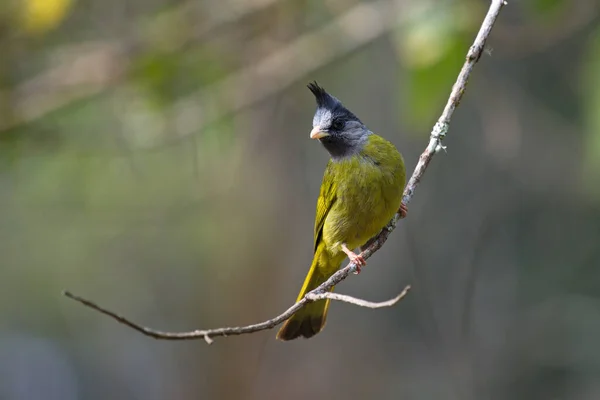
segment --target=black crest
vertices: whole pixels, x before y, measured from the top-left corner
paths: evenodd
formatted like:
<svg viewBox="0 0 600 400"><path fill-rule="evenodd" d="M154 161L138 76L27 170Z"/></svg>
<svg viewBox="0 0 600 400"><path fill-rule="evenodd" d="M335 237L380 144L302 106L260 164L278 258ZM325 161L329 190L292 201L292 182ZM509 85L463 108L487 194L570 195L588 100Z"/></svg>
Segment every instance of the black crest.
<svg viewBox="0 0 600 400"><path fill-rule="evenodd" d="M318 106L324 108L333 109L342 104L338 100L325 91L325 89L318 85L316 81L307 84L308 89L312 92L315 97Z"/></svg>

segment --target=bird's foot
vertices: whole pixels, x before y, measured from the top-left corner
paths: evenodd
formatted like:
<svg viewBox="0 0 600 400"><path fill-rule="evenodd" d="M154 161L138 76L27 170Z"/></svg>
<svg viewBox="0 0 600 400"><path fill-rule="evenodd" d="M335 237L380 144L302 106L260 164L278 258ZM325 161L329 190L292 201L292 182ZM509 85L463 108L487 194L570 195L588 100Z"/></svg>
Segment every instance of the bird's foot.
<svg viewBox="0 0 600 400"><path fill-rule="evenodd" d="M408 210L407 206L403 203L401 203L399 210L399 211L401 218L405 218L407 215L408 214Z"/></svg>
<svg viewBox="0 0 600 400"><path fill-rule="evenodd" d="M361 272L361 268L366 265L366 261L363 257L362 255L358 254L358 255L351 250L345 245L347 244L342 244L342 249L346 254L351 262L355 264L356 266L356 270L355 274L359 274Z"/></svg>

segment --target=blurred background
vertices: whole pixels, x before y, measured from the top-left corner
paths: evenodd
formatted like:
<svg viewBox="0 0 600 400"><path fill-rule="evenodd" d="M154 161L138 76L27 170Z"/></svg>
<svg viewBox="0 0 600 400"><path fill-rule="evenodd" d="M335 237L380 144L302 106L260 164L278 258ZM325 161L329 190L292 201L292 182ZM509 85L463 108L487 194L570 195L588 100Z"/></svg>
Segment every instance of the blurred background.
<svg viewBox="0 0 600 400"><path fill-rule="evenodd" d="M435 157L410 205L409 214L359 277L352 276L335 290L375 301L391 298L411 283L411 294L396 307L373 311L335 302L325 331L309 341L277 342L273 331L215 340L215 344L154 341L60 295L63 288L86 296L143 324L165 330L186 330L255 323L280 313L293 303L311 261L314 208L328 154L308 137L315 105L306 83L315 79L340 99L374 131L389 139L402 151L411 173L488 7L489 1L357 0L298 1L292 0L3 0L0 9L0 400L58 399L600 399L600 4L595 0L512 0L504 9L450 128L445 152Z"/></svg>

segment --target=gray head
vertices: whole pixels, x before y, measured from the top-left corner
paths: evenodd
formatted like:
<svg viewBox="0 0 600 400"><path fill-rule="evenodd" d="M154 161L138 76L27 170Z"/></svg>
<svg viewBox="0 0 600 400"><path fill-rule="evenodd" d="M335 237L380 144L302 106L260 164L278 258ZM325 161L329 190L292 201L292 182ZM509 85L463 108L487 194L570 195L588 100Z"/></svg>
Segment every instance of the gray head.
<svg viewBox="0 0 600 400"><path fill-rule="evenodd" d="M362 122L337 99L329 94L315 82L308 84L309 90L314 94L317 104L317 108L313 118L313 128L311 132L310 137L314 139L318 139L328 151L333 158L341 158L355 154L361 150L368 137L371 133Z"/></svg>

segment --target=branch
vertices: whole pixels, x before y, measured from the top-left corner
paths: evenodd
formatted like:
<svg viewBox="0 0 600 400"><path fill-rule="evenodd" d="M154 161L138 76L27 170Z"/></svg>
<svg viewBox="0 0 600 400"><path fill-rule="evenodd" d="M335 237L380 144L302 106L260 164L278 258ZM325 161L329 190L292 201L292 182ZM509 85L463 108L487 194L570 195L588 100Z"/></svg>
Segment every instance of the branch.
<svg viewBox="0 0 600 400"><path fill-rule="evenodd" d="M245 334L273 328L289 318L301 308L307 304L315 301L327 299L344 302L363 307L374 309L389 307L394 305L404 298L410 289L410 286L406 286L404 290L397 296L389 300L381 302L370 302L350 296L328 292L320 293L316 293L316 291L308 292L306 296L283 313L273 318L263 322L251 325L240 327L232 327L184 332L165 332L149 328L134 322L89 300L73 294L67 291L63 292L65 296L110 317L123 324L143 334L157 339L178 340L192 340L203 338L209 345L213 342L212 337L221 336L225 337L228 336Z"/></svg>
<svg viewBox="0 0 600 400"><path fill-rule="evenodd" d="M313 294L309 293L304 297L310 301L324 300L327 299L344 302L358 306L372 309L376 309L390 307L396 304L406 296L411 287L408 284L400 294L390 300L379 302L372 302L346 295L329 292L318 294Z"/></svg>
<svg viewBox="0 0 600 400"><path fill-rule="evenodd" d="M307 304L316 300L327 299L345 302L360 306L371 308L389 307L395 304L405 296L410 288L408 286L397 297L386 302L374 303L344 295L329 293L329 289L343 281L352 273L357 272L357 266L351 262L343 268L334 273L330 278L278 316L260 323L239 327L228 327L213 329L184 332L165 332L152 329L133 322L88 300L66 291L64 295L112 318L143 334L158 339L177 340L204 339L209 345L214 337L246 334L273 328L287 319ZM406 206L412 199L413 195L434 155L441 150L446 150L442 143L448 131L451 119L464 94L471 72L483 53L486 41L502 7L506 4L504 0L492 0L490 8L472 45L467 53L466 60L453 87L447 103L440 117L431 132L429 144L421 155L413 173L404 191L402 201ZM401 217L398 212L371 243L361 254L365 260L371 257L375 252L381 248Z"/></svg>

